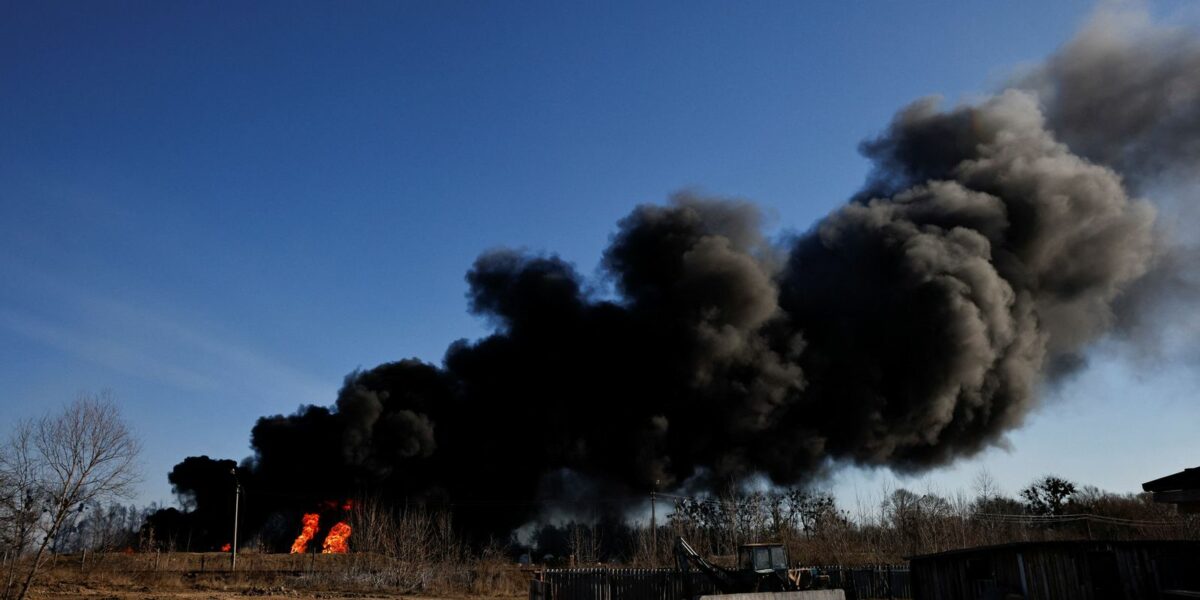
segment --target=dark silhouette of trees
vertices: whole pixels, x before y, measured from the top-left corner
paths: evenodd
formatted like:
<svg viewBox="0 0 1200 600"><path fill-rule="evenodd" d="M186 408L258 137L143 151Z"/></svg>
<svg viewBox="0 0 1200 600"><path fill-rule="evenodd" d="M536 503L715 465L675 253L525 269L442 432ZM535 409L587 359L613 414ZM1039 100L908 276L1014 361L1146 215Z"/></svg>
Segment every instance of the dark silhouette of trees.
<svg viewBox="0 0 1200 600"><path fill-rule="evenodd" d="M1058 476L1048 475L1037 480L1020 492L1027 510L1031 514L1056 516L1064 514L1070 499L1076 492L1075 484Z"/></svg>

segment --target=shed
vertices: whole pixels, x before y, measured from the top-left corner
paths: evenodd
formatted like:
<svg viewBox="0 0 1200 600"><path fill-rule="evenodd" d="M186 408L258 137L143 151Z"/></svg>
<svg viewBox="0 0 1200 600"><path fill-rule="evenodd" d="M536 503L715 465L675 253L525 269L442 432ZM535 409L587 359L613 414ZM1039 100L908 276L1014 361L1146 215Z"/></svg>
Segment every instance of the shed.
<svg viewBox="0 0 1200 600"><path fill-rule="evenodd" d="M1141 600L1191 597L1200 592L1200 541L1080 541L1026 542L962 549L910 558L913 595L915 600L999 600L1003 599L1052 600Z"/></svg>
<svg viewBox="0 0 1200 600"><path fill-rule="evenodd" d="M1182 471L1153 480L1142 484L1143 490L1152 493L1153 501L1158 502L1175 504L1180 513L1195 513L1200 512L1200 467L1187 468Z"/></svg>

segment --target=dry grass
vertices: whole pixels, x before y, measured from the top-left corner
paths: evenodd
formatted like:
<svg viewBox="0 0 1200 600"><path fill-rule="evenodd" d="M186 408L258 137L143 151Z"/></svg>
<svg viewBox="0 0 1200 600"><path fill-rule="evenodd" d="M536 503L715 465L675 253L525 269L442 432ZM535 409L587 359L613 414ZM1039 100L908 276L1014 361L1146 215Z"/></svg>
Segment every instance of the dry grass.
<svg viewBox="0 0 1200 600"><path fill-rule="evenodd" d="M222 553L150 553L132 554L106 553L86 556L59 556L54 559L34 590L34 598L51 598L104 600L163 599L217 599L253 597L330 598L390 598L409 597L464 598L511 598L526 597L529 577L518 568L506 563L478 562L436 573L431 586L417 595L394 575L402 570L392 559L372 554L323 555L239 554L236 571L229 571L229 555Z"/></svg>

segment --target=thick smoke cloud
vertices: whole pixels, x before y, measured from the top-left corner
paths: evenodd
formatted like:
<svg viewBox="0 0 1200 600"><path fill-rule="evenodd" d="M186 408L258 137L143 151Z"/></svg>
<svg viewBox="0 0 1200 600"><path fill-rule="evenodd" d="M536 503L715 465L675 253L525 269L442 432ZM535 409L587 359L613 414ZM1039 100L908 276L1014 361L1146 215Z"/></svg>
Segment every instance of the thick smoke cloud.
<svg viewBox="0 0 1200 600"><path fill-rule="evenodd" d="M1048 61L1013 84L1036 93L1045 108L1050 130L1077 154L1115 169L1134 192L1150 194L1165 215L1149 273L1115 303L1118 333L1127 343L1124 347L1161 363L1166 353L1196 361L1200 351L1191 340L1200 327L1192 309L1200 299L1200 240L1193 225L1200 216L1200 105L1200 39L1194 29L1156 25L1143 12L1109 10L1098 13L1074 39Z"/></svg>
<svg viewBox="0 0 1200 600"><path fill-rule="evenodd" d="M1152 23L1144 13L1129 11L1104 11L1095 16L1077 37L1017 85L1036 91L1044 103L1052 130L1078 154L1114 168L1132 183L1139 184L1165 174L1194 176L1195 165L1200 164L1200 40L1194 30L1167 27Z"/></svg>
<svg viewBox="0 0 1200 600"><path fill-rule="evenodd" d="M467 273L469 309L495 328L484 339L451 343L441 367L409 359L350 374L333 407L304 407L295 415L264 417L253 429L254 456L243 466L258 486L290 494L291 507L370 490L415 502L451 504L466 529L502 534L539 512L542 491L585 480L590 502L613 505L653 487L710 486L762 474L781 485L805 482L842 463L920 471L996 446L1036 406L1039 386L1078 368L1088 347L1115 328L1115 308L1156 264L1163 246L1151 204L1131 197L1124 177L1148 178L1169 166L1159 149L1194 158L1200 139L1196 126L1194 38L1178 31L1138 30L1147 42L1122 47L1102 17L1022 84L972 105L945 108L935 99L922 99L901 110L885 131L861 146L874 167L862 192L802 234L768 240L758 208L748 202L680 195L665 205L641 205L620 222L603 257L601 281L589 280L556 256L497 250L482 255ZM1177 93L1162 101L1155 96L1160 85ZM1130 66L1135 57L1152 68Z"/></svg>
<svg viewBox="0 0 1200 600"><path fill-rule="evenodd" d="M1112 301L1146 270L1154 244L1152 207L1128 198L1116 173L1077 157L1046 131L1034 96L1010 90L980 104L942 112L932 100L919 101L900 113L886 134L863 145L878 167L869 189L797 241L782 282L784 309L800 326L812 350L801 363L811 383L802 419L814 420L827 455L918 470L981 450L1020 423L1035 401L1038 381L1079 363L1080 352L1112 326Z"/></svg>

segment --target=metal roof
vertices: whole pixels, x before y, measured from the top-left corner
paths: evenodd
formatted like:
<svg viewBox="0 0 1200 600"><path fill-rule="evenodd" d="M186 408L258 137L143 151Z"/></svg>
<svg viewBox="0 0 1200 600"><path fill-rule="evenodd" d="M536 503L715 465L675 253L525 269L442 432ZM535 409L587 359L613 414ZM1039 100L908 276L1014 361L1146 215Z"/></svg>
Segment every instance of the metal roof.
<svg viewBox="0 0 1200 600"><path fill-rule="evenodd" d="M1159 492L1181 490L1191 490L1200 489L1200 467L1187 468L1177 473L1159 478L1142 484L1143 490L1151 492Z"/></svg>
<svg viewBox="0 0 1200 600"><path fill-rule="evenodd" d="M1097 545L1133 547L1142 546L1176 546L1193 547L1200 551L1200 540L1094 540L1080 539L1071 540L1026 541L984 546L955 549L934 553L905 557L908 561L915 560L931 559L965 555L977 553L988 553L997 551L1020 550L1027 550L1037 548L1084 546L1093 546Z"/></svg>

